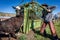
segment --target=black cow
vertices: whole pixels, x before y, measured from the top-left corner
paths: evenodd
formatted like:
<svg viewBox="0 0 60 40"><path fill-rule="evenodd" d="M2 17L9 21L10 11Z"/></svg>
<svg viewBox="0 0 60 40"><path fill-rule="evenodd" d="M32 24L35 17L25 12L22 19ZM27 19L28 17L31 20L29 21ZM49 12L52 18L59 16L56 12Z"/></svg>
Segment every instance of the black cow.
<svg viewBox="0 0 60 40"><path fill-rule="evenodd" d="M24 18L24 17L23 13L20 13L20 10L16 9L16 12L20 15L16 15L16 16L6 20L0 22L0 34L3 34L8 35L6 34L12 35L15 39L16 37L15 32L20 29L21 26L23 22Z"/></svg>

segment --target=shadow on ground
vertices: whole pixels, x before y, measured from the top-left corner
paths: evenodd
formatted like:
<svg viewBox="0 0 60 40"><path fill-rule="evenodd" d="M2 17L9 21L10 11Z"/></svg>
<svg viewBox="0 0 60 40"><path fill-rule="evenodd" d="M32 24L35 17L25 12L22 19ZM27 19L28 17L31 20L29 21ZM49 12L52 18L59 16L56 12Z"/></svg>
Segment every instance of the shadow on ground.
<svg viewBox="0 0 60 40"><path fill-rule="evenodd" d="M0 40L10 40L11 39L15 40L16 39L11 36L10 38L9 35L1 34L0 35Z"/></svg>
<svg viewBox="0 0 60 40"><path fill-rule="evenodd" d="M52 35L46 33L46 35L43 35L39 33L41 32L34 29L32 29L34 33L37 33L35 34L40 35L46 38L48 38L52 40L54 40ZM60 40L60 38L57 39Z"/></svg>

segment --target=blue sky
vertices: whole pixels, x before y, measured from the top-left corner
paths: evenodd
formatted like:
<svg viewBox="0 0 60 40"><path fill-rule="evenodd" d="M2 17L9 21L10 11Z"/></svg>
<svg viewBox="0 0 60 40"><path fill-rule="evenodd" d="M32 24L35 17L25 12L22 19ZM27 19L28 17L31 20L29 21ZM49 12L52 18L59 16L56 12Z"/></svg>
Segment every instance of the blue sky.
<svg viewBox="0 0 60 40"><path fill-rule="evenodd" d="M15 10L11 7L14 6L15 6L23 4L31 1L32 0L24 0L24 2L23 3L19 3L23 0L0 0L0 12L4 12L11 13L15 13ZM60 0L34 0L40 3L41 4L45 3L49 5L53 5L57 7L56 8L53 13L55 14L59 12L60 12Z"/></svg>

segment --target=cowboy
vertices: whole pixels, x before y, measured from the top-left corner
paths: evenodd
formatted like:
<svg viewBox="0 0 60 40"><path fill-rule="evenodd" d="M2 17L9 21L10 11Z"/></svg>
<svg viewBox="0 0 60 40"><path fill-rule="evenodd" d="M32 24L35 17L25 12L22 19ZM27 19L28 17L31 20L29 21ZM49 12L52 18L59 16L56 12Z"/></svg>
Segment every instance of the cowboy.
<svg viewBox="0 0 60 40"><path fill-rule="evenodd" d="M51 32L52 36L53 34L54 39L58 39L58 36L57 36L55 28L52 20L53 18L52 13L52 9L54 8L55 8L54 6L51 10L51 8L49 8L47 4L42 4L42 6L41 6L43 9L42 13L43 15L42 14L43 22L43 23L40 30L40 34L45 35L46 35L45 29L47 25L48 24L50 28Z"/></svg>

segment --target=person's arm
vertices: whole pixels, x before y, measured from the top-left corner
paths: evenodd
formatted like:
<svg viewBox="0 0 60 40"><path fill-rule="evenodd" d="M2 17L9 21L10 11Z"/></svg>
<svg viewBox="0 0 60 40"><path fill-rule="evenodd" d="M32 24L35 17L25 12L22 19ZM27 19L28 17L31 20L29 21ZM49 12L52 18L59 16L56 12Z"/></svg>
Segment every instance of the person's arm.
<svg viewBox="0 0 60 40"><path fill-rule="evenodd" d="M47 7L41 6L40 7L44 9L48 12L51 12L51 10L46 8Z"/></svg>

